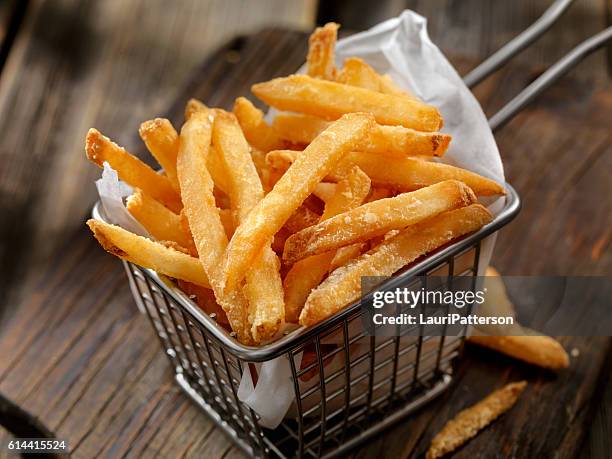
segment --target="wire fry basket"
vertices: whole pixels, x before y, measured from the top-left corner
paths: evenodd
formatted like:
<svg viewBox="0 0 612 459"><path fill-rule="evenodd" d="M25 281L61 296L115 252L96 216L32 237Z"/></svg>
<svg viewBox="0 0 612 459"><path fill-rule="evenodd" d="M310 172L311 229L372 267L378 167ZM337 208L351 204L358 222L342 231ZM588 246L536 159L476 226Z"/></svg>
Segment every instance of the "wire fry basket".
<svg viewBox="0 0 612 459"><path fill-rule="evenodd" d="M466 328L457 336L408 336L374 337L365 330L362 323L362 311L359 301L314 327L299 329L270 344L258 347L243 346L203 311L168 279L150 270L124 262L128 277L133 286L135 299L144 309L174 370L177 383L247 454L256 457L331 457L339 455L406 416L441 393L451 381L454 363L461 352ZM452 276L476 276L482 240L509 222L519 212L520 200L514 189L506 184L505 206L492 222L469 236L439 250L378 287L385 288L419 276L445 275L442 288L447 290ZM295 399L288 414L275 430L260 427L257 414L238 398L238 389L244 370L251 371L257 363L279 358L288 358ZM93 218L105 220L100 203L93 209Z"/></svg>
<svg viewBox="0 0 612 459"><path fill-rule="evenodd" d="M136 301L146 313L174 370L177 383L246 453L254 457L298 458L337 457L408 415L443 392L452 380L454 364L461 353L467 326L454 336L424 336L423 331L406 336L371 336L363 327L361 302L356 302L328 319L310 328L301 328L270 344L258 347L243 346L204 312L168 279L150 270L124 262ZM453 276L470 276L474 291L482 241L511 221L520 211L520 200L515 190L507 184L504 206L492 222L473 233L428 255L376 288L383 290L403 285L418 277L436 275L436 289L450 290ZM256 364L278 358L288 359L295 403L277 429L267 429L260 426L257 414L238 397L238 388L244 371L250 371L253 377ZM533 99L585 57L612 39L611 26L576 47L522 91L489 120L490 129L496 130L515 116ZM544 33L571 4L573 0L556 0L539 20L485 61L463 79L469 88L487 77ZM93 208L93 218L105 220L100 203ZM424 280L423 287L428 290L432 284ZM463 314L471 314L467 307Z"/></svg>

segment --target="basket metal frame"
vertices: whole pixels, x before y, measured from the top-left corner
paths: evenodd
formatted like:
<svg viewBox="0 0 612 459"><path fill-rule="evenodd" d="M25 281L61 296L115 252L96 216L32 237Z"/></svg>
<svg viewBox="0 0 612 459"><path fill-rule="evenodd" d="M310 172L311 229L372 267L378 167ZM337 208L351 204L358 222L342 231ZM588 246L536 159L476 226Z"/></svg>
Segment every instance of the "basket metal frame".
<svg viewBox="0 0 612 459"><path fill-rule="evenodd" d="M142 305L175 372L176 382L240 448L253 457L337 457L397 422L442 393L451 382L455 363L463 349L463 337L426 337L420 333L413 337L373 337L356 324L361 316L361 302L356 302L321 323L309 328L301 327L274 342L258 347L243 345L201 309L169 279L151 270L124 262L127 274L135 288L134 297ZM512 220L520 211L520 199L511 185L506 185L507 194L503 208L493 221L476 232L438 250L378 286L390 290L422 275L446 273L448 289L454 275L477 276L481 241ZM295 398L294 412L275 430L260 428L257 414L238 398L238 388L243 373L251 365L280 357L288 358L290 364ZM296 365L297 354L311 352L312 361ZM94 218L105 220L101 204L97 203L92 212ZM330 336L337 336L337 344L329 345ZM330 369L328 363L335 360L336 368ZM302 380L315 373L307 384ZM379 374L391 376L381 380Z"/></svg>

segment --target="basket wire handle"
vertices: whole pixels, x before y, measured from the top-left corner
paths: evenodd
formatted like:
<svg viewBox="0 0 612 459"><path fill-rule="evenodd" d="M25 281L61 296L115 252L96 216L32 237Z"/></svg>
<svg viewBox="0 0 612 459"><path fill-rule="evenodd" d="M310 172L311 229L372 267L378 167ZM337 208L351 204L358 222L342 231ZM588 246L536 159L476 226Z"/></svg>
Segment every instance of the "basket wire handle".
<svg viewBox="0 0 612 459"><path fill-rule="evenodd" d="M466 75L463 79L466 85L471 88L489 76L502 66L513 57L532 43L548 30L552 26L575 0L555 0L551 6L544 12L542 16L520 34L509 42Z"/></svg>
<svg viewBox="0 0 612 459"><path fill-rule="evenodd" d="M579 44L575 48L554 64L489 119L489 125L492 131L494 131L506 124L529 103L541 93L549 87L590 54L603 46L612 39L612 26L611 26Z"/></svg>

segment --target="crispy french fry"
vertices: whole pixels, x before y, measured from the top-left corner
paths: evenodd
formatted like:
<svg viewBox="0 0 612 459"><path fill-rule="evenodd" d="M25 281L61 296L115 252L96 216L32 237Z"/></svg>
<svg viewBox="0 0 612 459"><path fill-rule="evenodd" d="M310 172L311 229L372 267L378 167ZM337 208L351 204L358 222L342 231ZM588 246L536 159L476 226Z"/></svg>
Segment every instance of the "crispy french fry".
<svg viewBox="0 0 612 459"><path fill-rule="evenodd" d="M346 155L338 165L336 170L324 178L329 181L339 181L344 175L343 171L351 165L356 165L368 175L374 185L393 188L404 191L411 191L443 181L452 179L460 181L467 185L479 196L488 196L506 194L503 186L492 180L470 171L446 164L425 161L414 158L387 158L383 160L378 156L371 153L353 151ZM291 150L276 150L269 152L266 156L267 163L278 170L286 170L303 152Z"/></svg>
<svg viewBox="0 0 612 459"><path fill-rule="evenodd" d="M327 119L337 119L344 114L358 112L372 113L378 123L389 125L401 125L405 127L423 131L436 131L442 126L442 119L438 110L434 107L413 99L398 97L348 85L313 78L306 75L294 75L284 78L277 78L266 82L253 85L252 92L259 98L277 109L307 114Z"/></svg>
<svg viewBox="0 0 612 459"><path fill-rule="evenodd" d="M394 95L411 97L416 99L416 97L410 92L397 86L395 82L391 78L389 75L382 75L379 82L380 86L380 91L384 93Z"/></svg>
<svg viewBox="0 0 612 459"><path fill-rule="evenodd" d="M378 125L371 134L370 141L365 145L363 150L367 152L381 154L388 156L401 157L422 155L429 156L442 156L447 150L452 137L447 134L436 132L422 132L400 126L390 126ZM330 122L314 116L299 114L279 114L274 118L273 125L280 137L296 144L307 144L322 131L328 127Z"/></svg>
<svg viewBox="0 0 612 459"><path fill-rule="evenodd" d="M233 112L237 118L246 138L250 144L256 148L265 152L275 149L284 148L285 142L276 134L275 129L266 123L263 112L257 108L247 99L242 96L236 99L233 109Z"/></svg>
<svg viewBox="0 0 612 459"><path fill-rule="evenodd" d="M329 266L329 273L336 269L347 264L350 261L356 258L366 251L369 247L369 245L366 241L361 243L357 243L341 248L336 251L334 256Z"/></svg>
<svg viewBox="0 0 612 459"><path fill-rule="evenodd" d="M168 178L157 173L147 165L110 140L95 129L90 129L87 134L86 141L86 153L88 158L102 168L104 162L108 162L111 167L117 171L119 178L135 188L139 188L177 214L182 208L181 198L172 186Z"/></svg>
<svg viewBox="0 0 612 459"><path fill-rule="evenodd" d="M322 182L318 184L313 192L314 195L325 203L329 201L335 193L336 184L332 183Z"/></svg>
<svg viewBox="0 0 612 459"><path fill-rule="evenodd" d="M280 272L280 262L276 253L267 245L255 260L254 265L247 271L244 289L245 294L249 300L249 320L252 325L251 332L256 343L270 339L279 331L285 319L285 311L284 294Z"/></svg>
<svg viewBox="0 0 612 459"><path fill-rule="evenodd" d="M569 367L569 356L561 344L553 338L548 336L485 336L473 335L468 338L468 342L486 347L509 356L540 367L556 370Z"/></svg>
<svg viewBox="0 0 612 459"><path fill-rule="evenodd" d="M448 422L434 438L426 455L426 459L436 459L442 457L456 449L477 435L480 431L513 406L527 385L526 380L509 384L493 392L476 404L458 413L456 417Z"/></svg>
<svg viewBox="0 0 612 459"><path fill-rule="evenodd" d="M206 274L198 259L159 243L132 233L118 226L112 225L98 220L90 219L87 224L102 247L108 252L122 259L148 269L152 269L159 273L170 277L187 281L204 287L211 288Z"/></svg>
<svg viewBox="0 0 612 459"><path fill-rule="evenodd" d="M365 199L368 195L370 190L370 179L359 167L353 166L349 171L346 177L337 184L334 195L325 203L324 211L321 217L321 222L359 206Z"/></svg>
<svg viewBox="0 0 612 459"><path fill-rule="evenodd" d="M359 147L363 142L374 123L371 115L354 113L344 116L316 138L305 150L305 154L292 165L271 190L257 205L237 229L228 247L224 268L224 284L226 289L233 289L244 276L247 269L258 252L284 224L291 215L313 191L316 186L329 172L345 153Z"/></svg>
<svg viewBox="0 0 612 459"><path fill-rule="evenodd" d="M447 211L475 203L476 198L472 191L463 183L453 180L443 182L412 192L368 203L350 211L342 213L311 227L305 229L287 238L282 260L287 263L294 263L303 258L367 240L386 233L391 230L404 228Z"/></svg>
<svg viewBox="0 0 612 459"><path fill-rule="evenodd" d="M334 80L337 70L335 66L335 48L337 37L338 24L331 22L322 27L316 28L309 38L309 48L307 58L307 73L312 77L320 78L328 80Z"/></svg>
<svg viewBox="0 0 612 459"><path fill-rule="evenodd" d="M304 205L300 205L293 213L285 223L283 227L291 234L295 233L318 223L320 219L319 215Z"/></svg>
<svg viewBox="0 0 612 459"><path fill-rule="evenodd" d="M429 162L414 158L390 158L383 161L373 155L360 152L353 152L346 158L347 164L356 164L371 178L372 182L379 185L388 186L407 191L413 190L446 180L452 179L461 181L467 185L479 196L488 196L505 194L503 186L492 180L462 168L435 162Z"/></svg>
<svg viewBox="0 0 612 459"><path fill-rule="evenodd" d="M351 57L344 60L343 67L337 74L336 81L340 83L380 92L381 86L380 82L381 76L370 66L361 59L355 57Z"/></svg>
<svg viewBox="0 0 612 459"><path fill-rule="evenodd" d="M385 187L378 186L371 188L370 195L367 197L366 202L371 202L390 197L392 197L394 194L393 190Z"/></svg>
<svg viewBox="0 0 612 459"><path fill-rule="evenodd" d="M202 102L194 98L189 99L186 105L184 115L185 121L188 121L194 113L202 113L209 112L209 115L212 116L212 113L210 113L210 109ZM213 120L211 117L211 124Z"/></svg>
<svg viewBox="0 0 612 459"><path fill-rule="evenodd" d="M485 327L477 326L472 329L472 335L468 338L468 342L485 347L531 364L554 370L566 368L569 366L569 356L561 344L552 337L541 335L521 325L516 321L511 327ZM515 308L509 297L504 283L499 273L493 267L489 266L486 271L486 279L485 283L487 294L485 302L481 307L478 313L483 316L488 316L494 314L514 314Z"/></svg>
<svg viewBox="0 0 612 459"><path fill-rule="evenodd" d="M222 286L222 262L228 242L213 195L213 180L206 166L210 147L212 131L211 120L205 113L194 112L180 132L180 145L177 163L177 170L181 193L185 207L184 209L201 262L208 277L218 302L226 313L232 328L240 341L247 344L252 342L248 324L248 313L246 301L240 289L223 290Z"/></svg>
<svg viewBox="0 0 612 459"><path fill-rule="evenodd" d="M219 213L221 221L228 239L229 241L233 235L236 226L234 222L234 218L231 209L219 209Z"/></svg>
<svg viewBox="0 0 612 459"><path fill-rule="evenodd" d="M402 97L406 97L415 99L414 96L407 91L400 89L391 79L388 75L379 75L371 66L361 59L356 57L348 57L344 62L342 70L338 74L336 78L336 82L364 88L383 93L390 94Z"/></svg>
<svg viewBox="0 0 612 459"><path fill-rule="evenodd" d="M127 209L134 218L136 218L155 239L161 241L173 241L190 251L195 249L190 233L184 230L180 221L180 216L171 211L154 199L142 192L142 190L136 189L132 195L127 199Z"/></svg>
<svg viewBox="0 0 612 459"><path fill-rule="evenodd" d="M176 160L178 152L178 134L168 119L156 118L152 120L146 121L140 125L139 132L141 138L146 145L149 151L158 162L160 164L175 190L179 191L178 179L176 173Z"/></svg>
<svg viewBox="0 0 612 459"><path fill-rule="evenodd" d="M243 222L251 210L264 197L263 188L251 156L250 148L234 115L224 112L219 112L215 119L212 139L228 173L230 200L239 222ZM285 317L284 296L279 270L280 262L270 246L271 238L255 258L253 265L247 270L244 291L249 303L249 323L252 324L251 333L256 343L273 337L281 327Z"/></svg>
<svg viewBox="0 0 612 459"><path fill-rule="evenodd" d="M263 198L263 190L262 185L250 153L250 148L234 115L226 112L219 112L215 117L212 138L213 143L217 152L221 167L226 171L228 183L228 194L233 208L237 213L238 221L244 220L247 214Z"/></svg>
<svg viewBox="0 0 612 459"><path fill-rule="evenodd" d="M286 320L290 322L297 322L302 308L312 289L317 286L328 272L331 263L335 256L336 252L333 251L305 258L294 264L285 277L283 284L285 288L285 308ZM349 173L346 178L338 183L335 193L326 204L321 222L336 215L359 206L369 193L370 180L356 165Z"/></svg>
<svg viewBox="0 0 612 459"><path fill-rule="evenodd" d="M477 203L470 206L447 212L403 230L393 237L385 240L379 245L365 254L350 262L341 269L337 269L310 294L300 315L299 324L306 326L314 325L337 312L361 296L361 278L365 276L389 276L426 253L430 252L458 237L477 230L492 220L491 214L482 206Z"/></svg>

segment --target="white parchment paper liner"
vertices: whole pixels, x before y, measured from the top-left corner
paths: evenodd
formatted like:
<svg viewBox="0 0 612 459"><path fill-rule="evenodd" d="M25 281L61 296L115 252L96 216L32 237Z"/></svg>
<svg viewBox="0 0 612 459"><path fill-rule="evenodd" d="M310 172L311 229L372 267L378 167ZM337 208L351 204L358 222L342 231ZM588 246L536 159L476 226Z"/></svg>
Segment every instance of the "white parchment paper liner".
<svg viewBox="0 0 612 459"><path fill-rule="evenodd" d="M504 184L504 174L501 159L493 136L479 104L450 63L428 37L426 19L408 9L398 17L386 21L369 30L339 41L336 50L337 67L341 67L344 59L353 56L362 58L380 73L389 74L398 85L414 94L424 101L437 107L443 116L445 124L443 131L452 135L453 139L442 161L454 165L468 169ZM291 416L296 413L293 408L294 390L288 358L284 356L257 365L258 379L254 386L249 370L244 371L238 392L238 397L260 416L260 425L270 428L276 428L286 415ZM123 205L122 198L129 194L129 189L119 182L114 171L105 166L102 180L98 182L98 188L105 212L110 221L138 234L146 235L146 231L132 218ZM495 235L486 238L481 247L479 276L483 274L488 265L495 241ZM341 359L337 357L325 365L325 373L329 374L342 365ZM299 381L302 390L318 383L319 374L306 381ZM504 202L500 199L490 205L489 209L494 213L501 209ZM332 335L325 340L330 344L341 344L341 335ZM320 400L303 401L303 409L306 410L320 402ZM333 384L344 384L344 378L337 378L328 389L334 390ZM382 369L375 379L387 377L388 370ZM295 366L299 369L302 357L302 352L296 358ZM408 353L401 358L407 362L416 357ZM359 345L351 346L351 353L360 351ZM430 341L433 350L437 347L436 339ZM343 403L343 397L336 397L337 403ZM424 362L422 371L427 371L428 367ZM275 114L271 109L268 118Z"/></svg>

